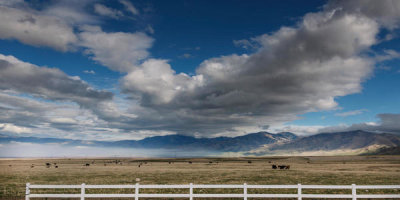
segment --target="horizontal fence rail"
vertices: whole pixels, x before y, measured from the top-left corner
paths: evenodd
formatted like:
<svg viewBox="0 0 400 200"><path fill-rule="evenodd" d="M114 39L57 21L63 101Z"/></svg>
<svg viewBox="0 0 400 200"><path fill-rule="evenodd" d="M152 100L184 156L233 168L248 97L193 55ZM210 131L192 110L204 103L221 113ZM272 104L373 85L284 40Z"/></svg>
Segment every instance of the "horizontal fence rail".
<svg viewBox="0 0 400 200"><path fill-rule="evenodd" d="M299 184L295 185L248 185L245 183L241 185L208 185L200 184L196 185L191 183L186 185L142 185L138 184L132 185L88 185L84 184L78 185L32 185L28 182L26 185L26 200L33 198L75 198L83 200L86 198L135 198L135 200L142 198L187 198L191 200L194 198L240 198L246 200L249 198L291 198L301 200L304 198L339 198L356 200L357 199L370 199L374 198L385 199L391 199L396 198L400 199L400 185L328 185L303 185ZM351 194L303 194L301 189L346 189L351 190ZM30 189L80 189L81 193L69 194L37 194L31 193ZM248 189L297 189L297 194L256 194L248 193ZM86 194L86 189L130 189L134 190L134 193L126 194ZM189 189L188 193L180 194L165 194L139 193L139 189ZM192 189L242 189L244 193L232 193L208 194L194 193ZM396 194L357 194L357 189L397 189L398 193Z"/></svg>

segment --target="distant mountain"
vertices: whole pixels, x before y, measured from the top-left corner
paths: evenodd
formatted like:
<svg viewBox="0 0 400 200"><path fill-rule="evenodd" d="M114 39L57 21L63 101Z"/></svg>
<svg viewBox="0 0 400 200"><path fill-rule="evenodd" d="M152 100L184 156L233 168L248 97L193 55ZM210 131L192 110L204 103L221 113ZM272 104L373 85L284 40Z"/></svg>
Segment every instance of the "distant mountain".
<svg viewBox="0 0 400 200"><path fill-rule="evenodd" d="M0 143L17 142L26 142L43 144L48 143L59 143L64 145L77 146L115 147L126 148L172 149L176 149L181 151L204 150L219 152L245 152L244 155L268 155L289 152L301 152L324 151L350 150L363 148L368 149L368 153L372 154L375 152L381 154L395 154L399 151L400 141L400 136L386 133L379 134L375 133L358 130L358 131L341 132L333 133L323 133L305 137L299 137L292 133L288 132L284 132L275 134L264 132L253 133L241 136L233 137L198 138L182 135L172 135L151 137L140 140L102 141L93 141L49 138L25 137L13 137L0 135Z"/></svg>
<svg viewBox="0 0 400 200"><path fill-rule="evenodd" d="M368 152L361 155L400 155L400 146L394 146L392 147L384 147L380 148L373 152Z"/></svg>
<svg viewBox="0 0 400 200"><path fill-rule="evenodd" d="M158 148L195 150L202 149L226 152L248 151L250 150L266 144L270 144L280 142L289 142L294 140L298 137L292 133L287 132L283 133L274 134L266 132L261 132L257 133L252 133L247 135L235 137L200 138L190 137L192 136L176 135L158 136L146 138L141 140L130 140L112 141L108 142L104 141L95 141L75 140L67 139L47 138L25 137L16 137L0 136L0 143L11 142L26 142L43 144L44 143L62 143L65 145L70 145L74 146L79 145L93 146L110 147L142 148Z"/></svg>
<svg viewBox="0 0 400 200"><path fill-rule="evenodd" d="M394 146L400 146L400 137L396 135L385 133L380 134L358 130L356 131L343 132L329 133L323 133L306 137L300 138L292 142L280 145L275 146L270 148L270 150L284 150L307 151L327 151L343 149L356 149L365 148L373 145L393 147Z"/></svg>

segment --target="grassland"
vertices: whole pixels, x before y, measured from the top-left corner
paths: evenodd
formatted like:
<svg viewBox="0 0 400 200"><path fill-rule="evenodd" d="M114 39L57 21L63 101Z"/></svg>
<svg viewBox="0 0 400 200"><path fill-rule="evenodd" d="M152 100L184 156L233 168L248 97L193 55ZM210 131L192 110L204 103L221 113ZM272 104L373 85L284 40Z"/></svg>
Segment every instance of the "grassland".
<svg viewBox="0 0 400 200"><path fill-rule="evenodd" d="M278 157L256 158L207 158L185 159L135 159L129 158L63 159L0 159L0 199L22 199L25 192L25 183L38 184L135 184L138 177L141 184L186 184L190 183L201 184L257 184L342 184L395 184L400 185L400 156L341 156L339 157ZM286 164L291 166L290 170L271 170L271 164ZM208 193L215 192L235 192L235 190L222 190L199 190L194 192ZM271 192L296 192L280 190L264 191L256 190L248 193ZM100 191L109 193L118 192L133 192L128 190L120 189L121 190ZM349 191L333 190L322 192L339 193L344 193ZM143 192L173 192L168 190ZM47 162L53 165L49 168L45 167ZM391 193L400 193L400 191L387 191ZM378 190L374 193L383 193L384 191ZM33 190L37 193L46 191ZM56 192L72 192L60 190ZM115 160L121 161L116 165ZM53 163L57 163L58 169ZM84 166L88 162L90 166ZM187 163L192 160L192 164ZM137 166L142 163L141 167Z"/></svg>

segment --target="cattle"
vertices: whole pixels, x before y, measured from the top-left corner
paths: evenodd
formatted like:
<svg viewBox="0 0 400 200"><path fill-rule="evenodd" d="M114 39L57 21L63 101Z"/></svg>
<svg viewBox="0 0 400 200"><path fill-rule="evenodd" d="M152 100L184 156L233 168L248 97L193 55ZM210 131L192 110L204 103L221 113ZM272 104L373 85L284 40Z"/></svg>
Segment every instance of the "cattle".
<svg viewBox="0 0 400 200"><path fill-rule="evenodd" d="M171 164L170 160L168 163Z"/></svg>
<svg viewBox="0 0 400 200"><path fill-rule="evenodd" d="M214 162L210 161L209 160L209 164L212 164Z"/></svg>
<svg viewBox="0 0 400 200"><path fill-rule="evenodd" d="M91 165L88 163L85 164L86 168L87 167Z"/></svg>
<svg viewBox="0 0 400 200"><path fill-rule="evenodd" d="M290 165L279 165L278 168L281 169L288 169L289 170L290 169Z"/></svg>
<svg viewBox="0 0 400 200"><path fill-rule="evenodd" d="M58 168L57 164L55 167L56 168Z"/></svg>
<svg viewBox="0 0 400 200"><path fill-rule="evenodd" d="M248 161L249 164L253 163L251 162L253 161Z"/></svg>
<svg viewBox="0 0 400 200"><path fill-rule="evenodd" d="M277 165L273 164L272 167L272 169L277 169Z"/></svg>
<svg viewBox="0 0 400 200"><path fill-rule="evenodd" d="M46 163L46 167L49 168L50 168L51 164L50 163Z"/></svg>
<svg viewBox="0 0 400 200"><path fill-rule="evenodd" d="M192 164L192 161L187 162L190 164Z"/></svg>

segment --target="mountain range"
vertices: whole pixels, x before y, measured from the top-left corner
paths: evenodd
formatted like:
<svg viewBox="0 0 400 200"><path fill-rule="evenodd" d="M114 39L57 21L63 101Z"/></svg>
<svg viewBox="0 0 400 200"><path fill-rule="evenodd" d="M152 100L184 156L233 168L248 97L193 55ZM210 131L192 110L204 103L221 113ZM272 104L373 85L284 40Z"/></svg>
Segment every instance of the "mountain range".
<svg viewBox="0 0 400 200"><path fill-rule="evenodd" d="M24 137L17 137L0 135L0 143L20 142L41 144L54 143L71 146L119 147L120 148L137 148L160 149L176 149L181 151L204 150L219 152L241 152L245 155L256 155L293 154L307 152L326 151L324 152L347 151L359 152L357 154L372 154L375 152L381 154L397 154L400 143L400 136L394 134L384 133L376 133L359 130L355 131L330 133L322 133L310 136L301 137L289 132L275 133L263 132L253 133L241 136L233 137L197 138L191 136L179 135L173 135L149 137L141 140L104 141L86 140L79 140L52 138Z"/></svg>

